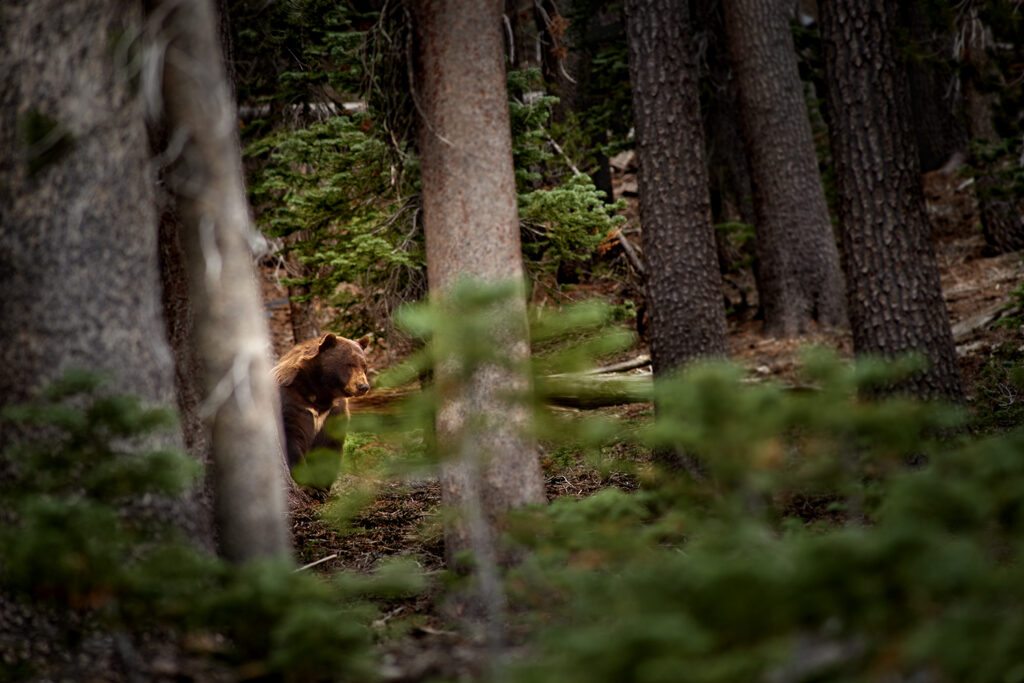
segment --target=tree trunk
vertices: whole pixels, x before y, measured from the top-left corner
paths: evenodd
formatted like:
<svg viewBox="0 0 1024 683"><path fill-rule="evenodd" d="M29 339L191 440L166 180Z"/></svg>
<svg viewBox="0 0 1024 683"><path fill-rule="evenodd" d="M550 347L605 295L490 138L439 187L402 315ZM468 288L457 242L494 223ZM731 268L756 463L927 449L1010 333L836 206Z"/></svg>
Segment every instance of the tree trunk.
<svg viewBox="0 0 1024 683"><path fill-rule="evenodd" d="M159 215L159 254L162 294L162 304L167 336L174 357L176 396L185 448L206 467L206 477L197 495L206 515L213 519L214 500L212 487L213 465L209 431L201 416L201 407L203 398L202 377L202 363L196 346L194 313L189 291L186 261L182 236L184 230L180 213L175 197L167 191L167 181L162 176L158 182L157 203ZM229 84L234 92L233 50L227 0L217 0L218 32ZM158 157L169 145L168 133L164 120L151 120L150 143L152 156Z"/></svg>
<svg viewBox="0 0 1024 683"><path fill-rule="evenodd" d="M554 122L562 123L566 120L568 111L579 111L582 107L585 83L585 76L590 60L582 45L582 35L569 18L574 12L574 0L551 0L547 4L549 17L555 22L554 26L547 26L544 34L545 48L542 54L543 71L546 81L552 85L554 95L559 98L552 108L552 118Z"/></svg>
<svg viewBox="0 0 1024 683"><path fill-rule="evenodd" d="M506 36L506 45L511 65L515 69L540 69L542 62L540 29L535 13L534 0L505 0L505 12L506 32L511 34Z"/></svg>
<svg viewBox="0 0 1024 683"><path fill-rule="evenodd" d="M461 3L425 0L413 3L417 38L416 89L422 116L419 135L422 168L423 210L429 285L434 297L443 296L462 276L488 281L523 281L523 276L502 47L502 20L500 3ZM485 365L440 405L437 426L440 445L456 458L448 461L442 474L442 494L445 505L467 507L477 490L493 534L503 512L510 508L545 501L536 445L522 434L527 420L526 406L510 406L503 396L510 391L527 388L527 377ZM507 335L499 341L507 358L526 359L529 353L524 296L519 295L510 306ZM478 552L469 520L463 519L446 528L446 555L452 565L458 552L469 549ZM498 416L501 423L485 430L470 429L476 420ZM481 454L488 458L485 471L474 481Z"/></svg>
<svg viewBox="0 0 1024 683"><path fill-rule="evenodd" d="M951 27L942 25L930 14L941 10L925 8L923 0L905 0L899 4L898 22L905 33L908 44L904 50L910 93L910 100L921 171L928 172L942 167L954 154L967 152L967 132L956 114L959 107L954 94L956 90L954 86L958 77L953 64L954 42Z"/></svg>
<svg viewBox="0 0 1024 683"><path fill-rule="evenodd" d="M685 0L631 0L626 3L630 77L632 82L637 147L638 177L644 249L647 260L647 299L649 307L653 367L656 375L664 374L699 356L724 355L727 349L721 284L712 229L695 63L690 42L688 9Z"/></svg>
<svg viewBox="0 0 1024 683"><path fill-rule="evenodd" d="M111 391L138 395L146 405L174 406L174 367L161 316L154 180L142 108L128 63L132 39L140 34L144 20L138 3L102 0L12 0L3 4L0 20L0 329L3 370L0 374L0 407L24 401L73 367L106 373ZM88 635L73 643L53 639L76 628L76 617L59 611L44 611L0 597L0 669L20 663L35 667L34 675L49 680L112 679L121 670L108 632ZM174 521L199 548L213 548L213 523L190 498L167 501L153 496L131 502L131 511ZM155 437L155 447L181 449L182 441L175 434ZM6 448L18 435L6 428L0 434L0 448Z"/></svg>
<svg viewBox="0 0 1024 683"><path fill-rule="evenodd" d="M552 121L563 124L571 111L582 115L595 98L591 90L591 63L594 56L593 45L615 41L621 33L621 12L600 8L597 15L580 27L578 21L568 19L577 13L574 0L552 0L547 4L547 18L552 22L545 27L542 41L545 48L541 55L546 80L553 86L553 93L559 98L552 109ZM615 200L612 182L610 159L599 148L609 142L605 131L594 135L588 132L585 146L597 149L595 156L596 168L587 171L597 189L605 193L604 202L610 204Z"/></svg>
<svg viewBox="0 0 1024 683"><path fill-rule="evenodd" d="M276 386L272 380L268 336L249 251L251 228L241 180L240 155L235 135L234 112L216 34L216 18L209 0L169 0L154 3L150 13L157 39L165 44L162 98L171 139L182 141L181 152L165 176L180 208L183 232L181 236L193 305L196 346L202 361L204 393L202 410L211 428L216 513L222 553L234 562L289 553L289 539L284 502L285 481Z"/></svg>
<svg viewBox="0 0 1024 683"><path fill-rule="evenodd" d="M0 375L0 399L4 404L24 400L72 366L111 372L116 389L134 393L153 403L173 404L173 368L160 317L157 253L157 216L142 107L132 93L125 64L116 64L112 56L124 31L137 31L141 21L138 10L102 1L35 1L5 3L0 27L3 31L0 145L0 214L2 315L4 371Z"/></svg>
<svg viewBox="0 0 1024 683"><path fill-rule="evenodd" d="M311 301L296 301L294 297L302 297L308 294L308 287L302 286L289 286L287 290L289 297L289 311L294 343L297 344L320 336L320 329L315 315L316 311Z"/></svg>
<svg viewBox="0 0 1024 683"><path fill-rule="evenodd" d="M158 189L156 206L159 214L159 258L162 308L166 335L174 362L175 396L185 448L193 457L204 465L205 477L195 496L212 528L214 524L213 464L209 431L201 416L201 407L203 398L202 379L202 361L196 344L194 313L188 286L181 219L174 198L165 189ZM156 154L166 146L166 140L160 132L150 131L150 149ZM210 550L214 550L213 536L211 532ZM166 188L165 183L159 183L160 188Z"/></svg>
<svg viewBox="0 0 1024 683"><path fill-rule="evenodd" d="M925 354L931 367L901 384L901 388L926 398L963 399L963 390L925 210L912 127L906 76L891 35L896 13L892 0L820 0L822 36L829 89L827 95L831 143L836 166L838 202L849 309L856 353L892 356L912 351Z"/></svg>
<svg viewBox="0 0 1024 683"><path fill-rule="evenodd" d="M963 52L964 70L964 105L968 131L971 138L982 143L998 144L1000 138L993 121L993 110L997 95L991 92L986 92L981 84L992 77L993 68L986 50L994 41L992 33L979 16L977 7L972 6L964 14L964 48ZM1024 249L1024 214L1019 196L1007 191L1005 180L999 177L1000 166L1006 162L985 162L972 153L972 164L977 172L975 188L984 236L992 251L1002 253Z"/></svg>
<svg viewBox="0 0 1024 683"><path fill-rule="evenodd" d="M693 27L701 27L695 41L704 45L704 59L700 90L701 94L706 155L709 177L712 223L745 223L753 226L755 221L750 176L739 123L736 88L726 49L724 21L720 0L698 0L694 5ZM715 230L715 238L720 270L724 274L735 270L745 256L724 231ZM752 245L743 245L752 251Z"/></svg>
<svg viewBox="0 0 1024 683"><path fill-rule="evenodd" d="M777 0L727 0L723 3L728 49L737 84L740 118L751 176L756 222L756 264L758 288L765 319L765 332L770 335L795 336L806 333L812 319L828 327L843 325L846 319L838 250L833 232L814 150L811 127L788 23Z"/></svg>

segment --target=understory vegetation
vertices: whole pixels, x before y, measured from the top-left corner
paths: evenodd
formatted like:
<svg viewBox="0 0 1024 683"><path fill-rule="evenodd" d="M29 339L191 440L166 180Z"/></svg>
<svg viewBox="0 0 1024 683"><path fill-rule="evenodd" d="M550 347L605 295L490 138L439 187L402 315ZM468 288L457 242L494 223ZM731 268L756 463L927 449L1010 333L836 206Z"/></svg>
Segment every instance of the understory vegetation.
<svg viewBox="0 0 1024 683"><path fill-rule="evenodd" d="M415 113L406 73L404 42L409 29L396 9L366 16L341 5L310 1L297 3L279 19L286 28L274 36L244 34L245 42L262 40L282 52L302 53L303 70L284 70L277 85L255 78L239 98L262 104L271 115L252 118L243 130L251 202L260 229L278 245L278 254L290 263L282 283L297 288L292 297L299 302L315 301L336 313L331 325L350 337L363 330L394 335L393 316L401 304L419 300L427 291L418 163L412 130ZM546 286L558 272L572 274L622 223L623 201L611 203L585 172L591 151L573 123L550 124L558 98L545 93L539 69L509 69L508 76L509 108L524 261L534 286ZM291 111L295 124L272 126L273 111ZM324 92L329 93L328 104L308 102ZM242 55L258 65L263 55ZM315 16L318 29L305 30ZM563 146L579 158L566 156Z"/></svg>
<svg viewBox="0 0 1024 683"><path fill-rule="evenodd" d="M626 40L614 32L608 2L578 2L571 21L589 58L587 93L572 109L550 93L549 68L508 69L507 83L521 243L527 280L531 359L511 362L492 341L507 297L524 288L463 283L442 307L428 302L414 98L406 60L411 39L401 3L384 2L382 12L362 12L332 0L232 3L244 161L254 218L271 243L287 294L299 305L316 304L323 328L355 339L370 331L398 360L373 379L374 392L394 399L383 408L328 422L327 431L345 439L344 451L312 450L293 472L297 483L330 491L328 500L300 511L332 541L295 547L298 560L233 565L189 544L178 511L196 506L206 472L183 450L173 412L110 392L101 376L71 371L34 401L0 410L6 448L0 454L0 600L42 615L58 643L76 644L96 633L117 638L119 651L140 652L160 640L194 663L197 679L306 681L445 680L769 683L882 681L1024 683L1024 345L1024 284L1008 284L998 343L974 349L969 404L928 403L888 391L921 367L921 358L850 358L829 348L806 348L794 377L724 361L699 363L664 379L645 372L590 389L593 398L621 396L600 409L563 407L556 398L591 369L645 351L642 273L628 252L625 192L614 202L594 182L609 157L633 147ZM365 570L340 569L328 556L371 524L367 511L388 484L410 499L435 483L443 458L434 437L443 390L435 368L464 372L512 364L532 379L529 391L505 397L509 410L527 409L548 487L549 504L512 512L500 543L516 561L501 567L503 640L488 651L451 605L473 579L423 555L439 546L448 511L431 502L421 521L402 528L403 543L374 548ZM1022 195L1020 78L1003 83L997 142L975 143L970 161L991 173L985 190L1006 201ZM754 327L753 226L716 209L721 265L743 302L728 299L729 315ZM440 667L419 678L395 666L391 653L412 643L448 654L476 652L463 670ZM995 16L1001 58L1016 56L1020 17ZM8 661L0 651L0 680L32 679L31 658ZM815 137L826 186L835 190L823 121ZM816 43L815 28L799 27L798 43ZM820 109L809 86L808 105Z"/></svg>
<svg viewBox="0 0 1024 683"><path fill-rule="evenodd" d="M896 364L867 360L851 365L825 350L807 352L799 389L768 381L752 384L730 363L701 364L655 386L661 412L624 421L606 413L563 412L545 406L542 393L509 399L531 401L536 432L557 470L560 462L628 476L634 488L608 487L582 500L570 497L514 514L505 542L519 547L522 561L505 570L509 626L520 652L498 663L501 678L528 681L942 680L1007 682L1024 677L1024 562L1024 436L996 418L980 433L962 408L876 394L878 388L919 367L913 358ZM47 437L21 442L2 454L2 466L16 475L5 480L0 500L14 517L0 535L0 587L34 606L71 605L81 622L65 625L69 632L99 628L214 639L203 657L245 679L272 675L289 680L373 680L380 670L372 643L403 637L419 617L374 622L393 601L424 594L438 605L467 578L418 570L414 557L384 563L372 574L294 572L287 564L262 563L236 568L184 546L169 519L139 520L130 513L130 499L146 494L174 498L196 483L196 464L152 436L168 426L168 414L106 392L94 376L71 374L35 403L4 410L4 429L33 424ZM344 491L322 510L324 519L345 526L372 497L372 482L430 472L437 462L431 439L435 396L427 389L390 414L356 416L340 471L364 481L363 496ZM424 350L394 372L390 381L402 383L455 352L467 364L504 362L465 328L490 323L505 291L466 286L455 298L460 315L419 307L400 316L408 333L423 340ZM557 317L533 316L534 341L550 350L539 362L545 373L571 368L630 343L629 335L607 327L608 307L591 305ZM663 466L649 454L670 449L699 462L697 476ZM1021 385L1018 368L994 381Z"/></svg>

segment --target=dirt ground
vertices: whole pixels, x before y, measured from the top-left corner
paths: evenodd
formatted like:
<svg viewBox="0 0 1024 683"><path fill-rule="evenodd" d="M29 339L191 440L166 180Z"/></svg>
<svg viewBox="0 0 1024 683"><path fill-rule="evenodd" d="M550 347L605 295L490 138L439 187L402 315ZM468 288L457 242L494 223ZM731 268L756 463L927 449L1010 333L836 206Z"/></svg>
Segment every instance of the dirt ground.
<svg viewBox="0 0 1024 683"><path fill-rule="evenodd" d="M980 371L993 348L1006 341L1022 342L1021 332L993 325L1014 288L1024 279L1021 254L987 255L970 189L962 177L937 172L925 176L924 183L944 292L954 332L960 364L969 399L974 393ZM438 515L440 496L437 481L417 481L380 481L373 501L352 520L350 529L343 535L321 520L319 502L306 503L293 512L293 536L299 556L304 563L320 562L310 570L327 575L340 570L370 571L381 559L397 555L412 556L428 576L445 568ZM386 605L375 627L380 630L385 680L416 681L439 677L455 680L470 680L483 664L471 634L460 633L444 615L443 607L435 603L436 591L417 598ZM810 343L832 347L848 358L853 346L848 332L817 331L800 340L765 337L755 306L729 318L730 355L753 376L794 382L801 348ZM637 486L629 475L617 472L603 479L590 466L544 463L548 498L583 497L611 484L628 490ZM262 269L265 300L275 350L279 355L293 343L286 292L277 282L281 270L270 263ZM583 283L574 288L571 297L602 296L620 305L635 285L622 279L598 283ZM629 196L633 180L629 172L616 174L616 192L628 195L630 223L636 223L635 197ZM651 414L649 403L604 409L626 419ZM416 624L399 638L385 637L389 623L400 620ZM371 346L369 359L379 368L387 362L386 351ZM756 304L756 291L748 278L736 282L747 289L748 302ZM727 287L726 296L739 302L737 287ZM624 356L648 352L642 344Z"/></svg>

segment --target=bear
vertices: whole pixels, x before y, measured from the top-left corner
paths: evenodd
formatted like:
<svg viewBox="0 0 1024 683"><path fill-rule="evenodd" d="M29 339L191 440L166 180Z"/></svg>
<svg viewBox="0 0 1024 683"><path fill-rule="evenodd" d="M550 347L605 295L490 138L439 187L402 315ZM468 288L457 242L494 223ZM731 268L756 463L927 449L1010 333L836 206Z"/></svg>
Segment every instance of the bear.
<svg viewBox="0 0 1024 683"><path fill-rule="evenodd" d="M285 453L289 469L294 468L314 445L329 444L342 449L343 443L332 442L321 434L326 419L331 413L348 415L348 398L365 395L371 389L367 378L368 366L364 352L369 340L368 335L355 341L328 333L316 338L299 343L282 356L272 373L279 387L281 407L284 429Z"/></svg>

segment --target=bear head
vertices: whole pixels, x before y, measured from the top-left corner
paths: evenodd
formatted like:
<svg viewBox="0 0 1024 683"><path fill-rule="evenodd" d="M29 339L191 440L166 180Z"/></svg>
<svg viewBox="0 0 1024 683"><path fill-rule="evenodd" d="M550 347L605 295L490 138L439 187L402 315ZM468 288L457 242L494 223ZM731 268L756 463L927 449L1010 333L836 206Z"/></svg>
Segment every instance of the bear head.
<svg viewBox="0 0 1024 683"><path fill-rule="evenodd" d="M316 374L323 389L336 399L364 395L370 388L367 376L368 365L364 352L367 341L367 336L355 341L338 337L329 333L320 338L317 355L313 359Z"/></svg>
<svg viewBox="0 0 1024 683"><path fill-rule="evenodd" d="M367 374L368 366L364 351L368 341L368 335L355 341L327 333L316 339L311 339L296 346L283 357L276 368L274 374L280 386L294 388L313 408L323 411L344 398L360 396L366 393L370 388Z"/></svg>

